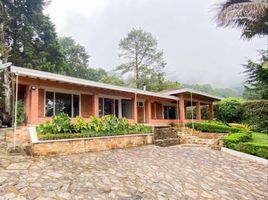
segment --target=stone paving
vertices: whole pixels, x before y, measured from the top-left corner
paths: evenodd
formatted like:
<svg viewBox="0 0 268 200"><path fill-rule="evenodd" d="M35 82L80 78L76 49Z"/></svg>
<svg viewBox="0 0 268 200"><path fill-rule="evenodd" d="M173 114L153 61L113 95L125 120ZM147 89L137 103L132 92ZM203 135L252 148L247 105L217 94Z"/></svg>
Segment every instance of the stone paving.
<svg viewBox="0 0 268 200"><path fill-rule="evenodd" d="M123 149L58 157L38 157L34 158L19 156L0 156L0 199L39 199L149 199L238 199L268 199L268 170L267 166L256 163L252 161L244 160L219 151L215 151L204 147L191 147L173 146L164 148L151 145L127 149Z"/></svg>

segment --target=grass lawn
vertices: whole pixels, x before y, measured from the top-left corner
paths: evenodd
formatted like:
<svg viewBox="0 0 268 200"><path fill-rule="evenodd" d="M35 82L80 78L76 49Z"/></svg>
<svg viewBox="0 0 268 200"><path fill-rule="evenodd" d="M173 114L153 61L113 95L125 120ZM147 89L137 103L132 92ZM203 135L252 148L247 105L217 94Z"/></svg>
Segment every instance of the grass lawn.
<svg viewBox="0 0 268 200"><path fill-rule="evenodd" d="M249 143L261 145L266 146L268 147L268 134L253 132L252 135L252 139Z"/></svg>

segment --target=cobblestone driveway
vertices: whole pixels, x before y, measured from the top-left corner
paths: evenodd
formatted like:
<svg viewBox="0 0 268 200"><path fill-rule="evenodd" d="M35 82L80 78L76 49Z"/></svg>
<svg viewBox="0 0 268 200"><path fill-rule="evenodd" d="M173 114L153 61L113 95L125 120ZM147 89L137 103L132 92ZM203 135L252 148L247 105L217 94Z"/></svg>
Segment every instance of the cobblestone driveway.
<svg viewBox="0 0 268 200"><path fill-rule="evenodd" d="M76 155L60 157L33 158L25 157L0 157L0 199L229 199L268 199L267 187L268 188L267 166L235 157L222 152L211 150L207 148L195 147L186 147L176 146L165 148L153 146L142 147Z"/></svg>

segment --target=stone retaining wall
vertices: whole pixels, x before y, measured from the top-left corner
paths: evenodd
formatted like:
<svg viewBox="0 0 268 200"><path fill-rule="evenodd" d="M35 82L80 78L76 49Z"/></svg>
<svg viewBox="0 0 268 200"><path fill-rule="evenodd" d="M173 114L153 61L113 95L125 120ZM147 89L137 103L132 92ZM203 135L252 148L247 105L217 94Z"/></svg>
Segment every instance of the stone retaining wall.
<svg viewBox="0 0 268 200"><path fill-rule="evenodd" d="M154 141L155 145L163 147L165 147L179 144L180 143L177 131L172 127L155 127L154 132Z"/></svg>
<svg viewBox="0 0 268 200"><path fill-rule="evenodd" d="M29 131L28 127L21 127L17 129L16 130L16 145L18 146L25 145L30 143L30 138ZM14 129L12 128L10 128L6 130L6 142L9 144L14 142Z"/></svg>
<svg viewBox="0 0 268 200"><path fill-rule="evenodd" d="M77 153L82 153L96 151L109 150L119 148L125 148L138 146L152 144L153 142L153 134L137 134L135 135L128 135L100 137L87 138L73 139L53 140L47 141L39 141L32 143L32 151L33 155L37 156L54 155L67 155Z"/></svg>

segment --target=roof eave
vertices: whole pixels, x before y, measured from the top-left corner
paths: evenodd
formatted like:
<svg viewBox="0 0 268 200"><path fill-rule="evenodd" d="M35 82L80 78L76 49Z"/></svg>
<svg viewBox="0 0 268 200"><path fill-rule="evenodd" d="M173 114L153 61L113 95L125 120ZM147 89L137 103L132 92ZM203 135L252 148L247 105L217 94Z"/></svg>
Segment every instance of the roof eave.
<svg viewBox="0 0 268 200"><path fill-rule="evenodd" d="M100 88L113 90L126 92L135 94L139 94L147 96L153 96L155 97L169 99L174 100L178 100L178 98L176 97L164 94L160 94L148 91L145 91L133 88L129 88L125 87L112 85L93 81L83 79L74 77L56 74L53 73L36 70L25 68L14 66L11 67L11 72L14 73L18 74L20 76L25 76L44 79L57 81L69 83L74 84L89 86L94 87L98 87Z"/></svg>

